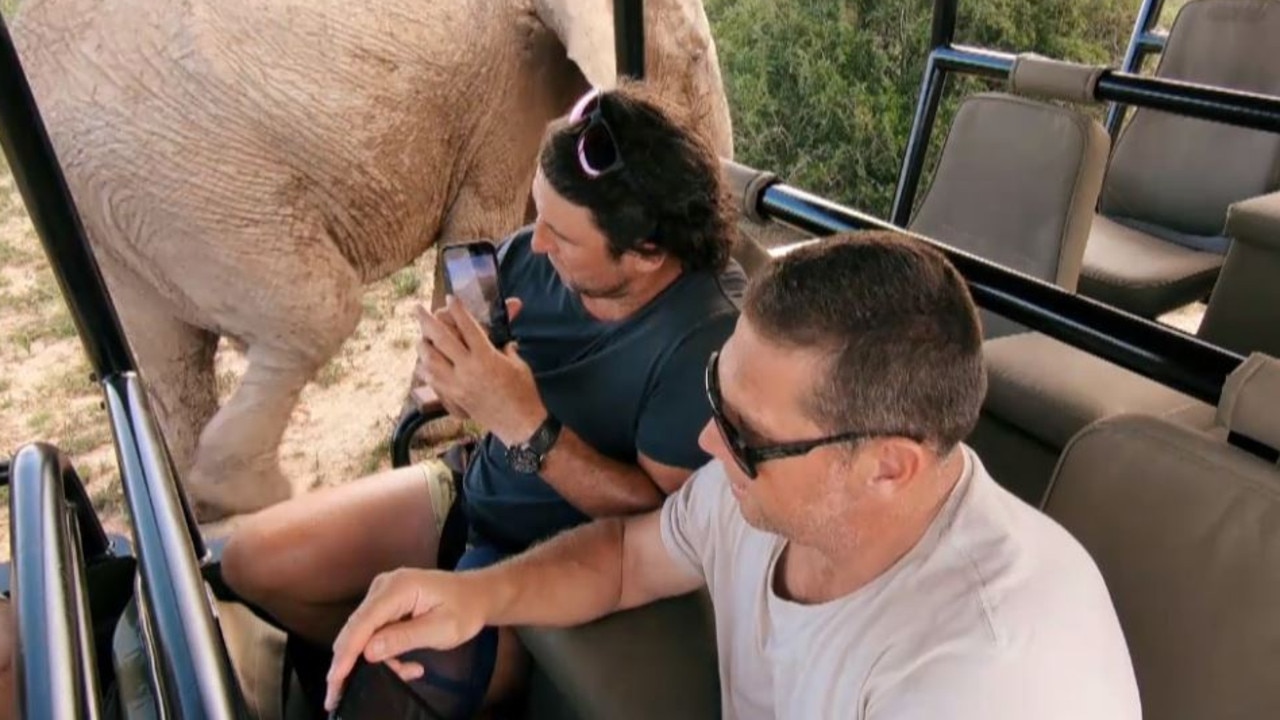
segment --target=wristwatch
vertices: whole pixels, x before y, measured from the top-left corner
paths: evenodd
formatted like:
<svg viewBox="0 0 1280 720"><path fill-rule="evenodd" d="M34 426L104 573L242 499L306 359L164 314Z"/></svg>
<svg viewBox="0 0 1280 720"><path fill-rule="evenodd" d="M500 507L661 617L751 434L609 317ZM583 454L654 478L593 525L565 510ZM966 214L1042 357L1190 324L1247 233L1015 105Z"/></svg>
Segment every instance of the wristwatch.
<svg viewBox="0 0 1280 720"><path fill-rule="evenodd" d="M527 441L508 447L506 451L506 458L511 468L517 472L531 474L537 473L541 468L546 456L558 438L562 427L560 421L549 413L546 418Z"/></svg>

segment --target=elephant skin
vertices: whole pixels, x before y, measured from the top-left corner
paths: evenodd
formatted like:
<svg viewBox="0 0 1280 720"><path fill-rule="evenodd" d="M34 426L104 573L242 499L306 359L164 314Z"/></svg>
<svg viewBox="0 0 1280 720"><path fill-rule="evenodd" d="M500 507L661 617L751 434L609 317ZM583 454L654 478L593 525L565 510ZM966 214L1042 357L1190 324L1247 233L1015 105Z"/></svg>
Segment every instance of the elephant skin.
<svg viewBox="0 0 1280 720"><path fill-rule="evenodd" d="M203 520L257 510L290 496L291 486L279 467L278 446L301 391L353 331L360 317L362 287L406 266L433 244L502 237L524 222L540 139L547 123L565 112L585 87L615 84L612 0L25 0L11 29L33 90L180 474ZM732 157L731 126L714 44L701 0L649 0L645 3L647 81L704 132L723 156ZM245 346L249 367L231 399L218 407L213 360L220 335Z"/></svg>

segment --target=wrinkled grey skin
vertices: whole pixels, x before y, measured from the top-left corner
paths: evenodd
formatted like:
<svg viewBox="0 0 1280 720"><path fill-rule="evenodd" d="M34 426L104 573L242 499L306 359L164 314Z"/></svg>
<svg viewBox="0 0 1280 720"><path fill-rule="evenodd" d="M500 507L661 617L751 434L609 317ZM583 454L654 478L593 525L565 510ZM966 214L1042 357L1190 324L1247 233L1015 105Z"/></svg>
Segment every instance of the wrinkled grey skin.
<svg viewBox="0 0 1280 720"><path fill-rule="evenodd" d="M362 287L408 264L433 243L499 237L523 223L540 139L547 122L567 110L586 84L611 85L615 76L612 0L82 0L26 0L12 30L34 91L179 469L203 519L256 510L288 497L291 487L280 471L277 448L302 388L353 331L361 314ZM724 157L732 156L730 123L715 51L701 0L647 0L647 78L706 131ZM217 406L213 357L220 334L246 346L249 365L241 385L222 408Z"/></svg>

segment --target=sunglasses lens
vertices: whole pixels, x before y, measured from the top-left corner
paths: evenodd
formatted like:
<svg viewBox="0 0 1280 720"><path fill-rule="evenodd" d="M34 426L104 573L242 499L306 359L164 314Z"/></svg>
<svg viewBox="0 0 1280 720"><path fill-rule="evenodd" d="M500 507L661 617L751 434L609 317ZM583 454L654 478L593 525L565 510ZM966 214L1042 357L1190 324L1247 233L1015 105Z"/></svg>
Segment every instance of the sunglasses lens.
<svg viewBox="0 0 1280 720"><path fill-rule="evenodd" d="M584 170L594 177L604 173L616 166L619 160L617 147L607 127L601 123L594 123L585 127L579 139L579 158Z"/></svg>
<svg viewBox="0 0 1280 720"><path fill-rule="evenodd" d="M754 466L745 456L746 451L739 440L733 428L721 414L718 407L713 405L713 419L725 445L729 450L736 464L748 478L755 479L756 475Z"/></svg>

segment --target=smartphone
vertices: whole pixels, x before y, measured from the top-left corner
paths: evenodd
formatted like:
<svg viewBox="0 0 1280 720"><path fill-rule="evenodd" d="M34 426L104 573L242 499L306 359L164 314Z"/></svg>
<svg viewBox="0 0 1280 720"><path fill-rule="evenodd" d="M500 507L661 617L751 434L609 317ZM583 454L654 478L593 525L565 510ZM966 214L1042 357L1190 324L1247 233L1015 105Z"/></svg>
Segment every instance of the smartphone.
<svg viewBox="0 0 1280 720"><path fill-rule="evenodd" d="M498 269L496 250L491 243L481 241L449 246L442 251L446 292L454 296L486 330L492 343L499 349L512 340L511 330L504 297L499 286Z"/></svg>

